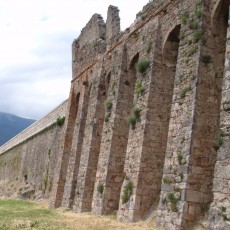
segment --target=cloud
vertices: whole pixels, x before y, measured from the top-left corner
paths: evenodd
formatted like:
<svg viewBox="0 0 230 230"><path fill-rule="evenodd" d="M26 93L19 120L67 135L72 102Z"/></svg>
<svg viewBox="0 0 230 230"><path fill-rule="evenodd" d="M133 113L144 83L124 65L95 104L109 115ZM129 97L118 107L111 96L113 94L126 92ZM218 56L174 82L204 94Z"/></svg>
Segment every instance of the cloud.
<svg viewBox="0 0 230 230"><path fill-rule="evenodd" d="M148 2L147 0L140 0L136 2L132 2L119 0L50 0L21 0L19 1L11 0L0 1L0 70L0 111L12 113L23 117L39 119L67 98L68 98L71 79L71 45L73 40L79 35L81 30L86 24L90 18L95 13L100 13L106 21L107 8L110 4L116 5L120 8L121 24L123 30L131 24L135 18L135 14L141 10L142 6Z"/></svg>

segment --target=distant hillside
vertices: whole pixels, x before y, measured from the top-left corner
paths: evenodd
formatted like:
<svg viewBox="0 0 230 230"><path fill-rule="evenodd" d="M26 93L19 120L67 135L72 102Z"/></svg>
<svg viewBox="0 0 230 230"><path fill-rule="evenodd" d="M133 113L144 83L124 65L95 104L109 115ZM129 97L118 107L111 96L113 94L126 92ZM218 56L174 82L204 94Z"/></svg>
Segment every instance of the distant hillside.
<svg viewBox="0 0 230 230"><path fill-rule="evenodd" d="M12 138L30 125L35 122L35 120L23 118L11 114L0 112L0 145L4 144L6 142Z"/></svg>

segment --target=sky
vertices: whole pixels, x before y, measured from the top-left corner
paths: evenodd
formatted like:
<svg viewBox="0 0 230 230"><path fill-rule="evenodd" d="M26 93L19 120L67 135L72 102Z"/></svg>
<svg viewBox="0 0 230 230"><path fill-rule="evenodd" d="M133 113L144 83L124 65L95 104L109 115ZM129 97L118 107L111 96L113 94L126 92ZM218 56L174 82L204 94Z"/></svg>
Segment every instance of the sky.
<svg viewBox="0 0 230 230"><path fill-rule="evenodd" d="M22 117L34 119L39 119L45 115L63 101L68 98L69 94L71 78L71 49L72 41L79 36L81 30L86 24L94 13L100 13L106 22L107 9L110 4L116 6L120 9L121 29L124 30L134 22L136 15L149 0L128 1L120 0L19 0L0 0L0 112L12 113Z"/></svg>

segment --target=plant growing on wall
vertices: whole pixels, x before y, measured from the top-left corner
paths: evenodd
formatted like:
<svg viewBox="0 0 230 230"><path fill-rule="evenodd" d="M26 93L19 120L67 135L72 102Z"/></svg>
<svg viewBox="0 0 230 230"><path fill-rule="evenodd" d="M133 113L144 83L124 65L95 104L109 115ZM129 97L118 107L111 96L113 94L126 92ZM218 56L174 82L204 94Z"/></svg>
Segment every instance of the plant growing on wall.
<svg viewBox="0 0 230 230"><path fill-rule="evenodd" d="M58 116L57 120L56 118L56 123L58 126L62 126L63 125L65 120L65 116L60 117L62 116Z"/></svg>
<svg viewBox="0 0 230 230"><path fill-rule="evenodd" d="M192 90L192 88L191 87L187 87L182 90L180 95L181 99L185 98L186 94Z"/></svg>
<svg viewBox="0 0 230 230"><path fill-rule="evenodd" d="M197 30L199 31L195 31L193 34L193 44L197 43L198 41L199 43L199 39L200 40L203 33L201 32L203 31Z"/></svg>
<svg viewBox="0 0 230 230"><path fill-rule="evenodd" d="M141 113L140 115L141 109L136 106L134 106L132 110L133 110L133 114L137 122L138 121L139 123L141 115Z"/></svg>
<svg viewBox="0 0 230 230"><path fill-rule="evenodd" d="M179 18L182 24L186 24L187 22L187 15L183 14L179 16Z"/></svg>
<svg viewBox="0 0 230 230"><path fill-rule="evenodd" d="M104 185L101 183L99 183L97 187L97 190L99 194L103 194L104 189Z"/></svg>
<svg viewBox="0 0 230 230"><path fill-rule="evenodd" d="M181 182L183 181L184 177L184 176L183 172L180 172L179 174Z"/></svg>
<svg viewBox="0 0 230 230"><path fill-rule="evenodd" d="M127 119L133 130L135 129L136 125L136 117L135 119L134 115L129 115Z"/></svg>
<svg viewBox="0 0 230 230"><path fill-rule="evenodd" d="M178 198L176 198L175 194L172 192L171 192L167 194L167 199L170 203L170 207L171 211L177 212L176 211L178 210L177 205L180 199Z"/></svg>
<svg viewBox="0 0 230 230"><path fill-rule="evenodd" d="M194 30L198 29L198 22L195 20L193 19L189 21L189 28Z"/></svg>
<svg viewBox="0 0 230 230"><path fill-rule="evenodd" d="M223 205L220 209L219 216L221 216L222 217L224 221L229 221L230 220L227 216L226 211L227 211L226 207L223 207Z"/></svg>
<svg viewBox="0 0 230 230"><path fill-rule="evenodd" d="M172 182L170 178L166 177L164 177L163 180L164 183L167 184L171 184Z"/></svg>
<svg viewBox="0 0 230 230"><path fill-rule="evenodd" d="M132 110L132 115L129 115L127 119L131 126L133 130L135 129L137 121L138 122L140 122L141 114L140 115L141 109L136 106L134 106Z"/></svg>
<svg viewBox="0 0 230 230"><path fill-rule="evenodd" d="M216 151L219 150L219 149L221 146L223 142L223 134L221 130L217 135L215 141L215 146L214 147Z"/></svg>
<svg viewBox="0 0 230 230"><path fill-rule="evenodd" d="M106 123L109 121L111 114L110 112L107 112L105 116L105 119L104 119Z"/></svg>
<svg viewBox="0 0 230 230"><path fill-rule="evenodd" d="M106 111L109 112L111 111L112 107L112 100L108 98L107 98L104 104L105 108Z"/></svg>
<svg viewBox="0 0 230 230"><path fill-rule="evenodd" d="M209 55L204 55L201 57L201 61L206 64L210 63L211 61L211 56Z"/></svg>
<svg viewBox="0 0 230 230"><path fill-rule="evenodd" d="M136 86L136 91L138 99L143 93L144 91L144 88L141 80L138 80Z"/></svg>
<svg viewBox="0 0 230 230"><path fill-rule="evenodd" d="M127 203L130 199L130 198L133 193L133 182L130 180L129 179L124 188L124 189L122 197L122 202L123 204Z"/></svg>
<svg viewBox="0 0 230 230"><path fill-rule="evenodd" d="M140 60L136 63L135 67L136 71L140 73L144 73L149 67L150 65L150 61L143 59L141 60Z"/></svg>
<svg viewBox="0 0 230 230"><path fill-rule="evenodd" d="M181 152L179 152L178 154L177 152L177 157L179 165L187 164L186 163L186 161L183 156Z"/></svg>
<svg viewBox="0 0 230 230"><path fill-rule="evenodd" d="M224 105L229 104L230 104L230 101L224 101L223 103Z"/></svg>

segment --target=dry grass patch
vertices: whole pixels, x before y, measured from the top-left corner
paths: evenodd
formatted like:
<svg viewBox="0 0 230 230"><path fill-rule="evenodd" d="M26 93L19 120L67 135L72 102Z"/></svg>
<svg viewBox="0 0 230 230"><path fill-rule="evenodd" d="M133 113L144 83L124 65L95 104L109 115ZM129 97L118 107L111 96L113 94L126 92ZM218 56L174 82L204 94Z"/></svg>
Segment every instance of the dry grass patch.
<svg viewBox="0 0 230 230"><path fill-rule="evenodd" d="M85 213L81 214L68 211L62 209L54 210L47 209L47 205L26 201L20 200L6 199L2 199L0 202L0 230L19 230L23 229L46 230L106 230L126 230L156 230L160 229L156 227L155 221L150 221L134 223L127 224L118 222L115 215L107 216L96 216L89 213Z"/></svg>

